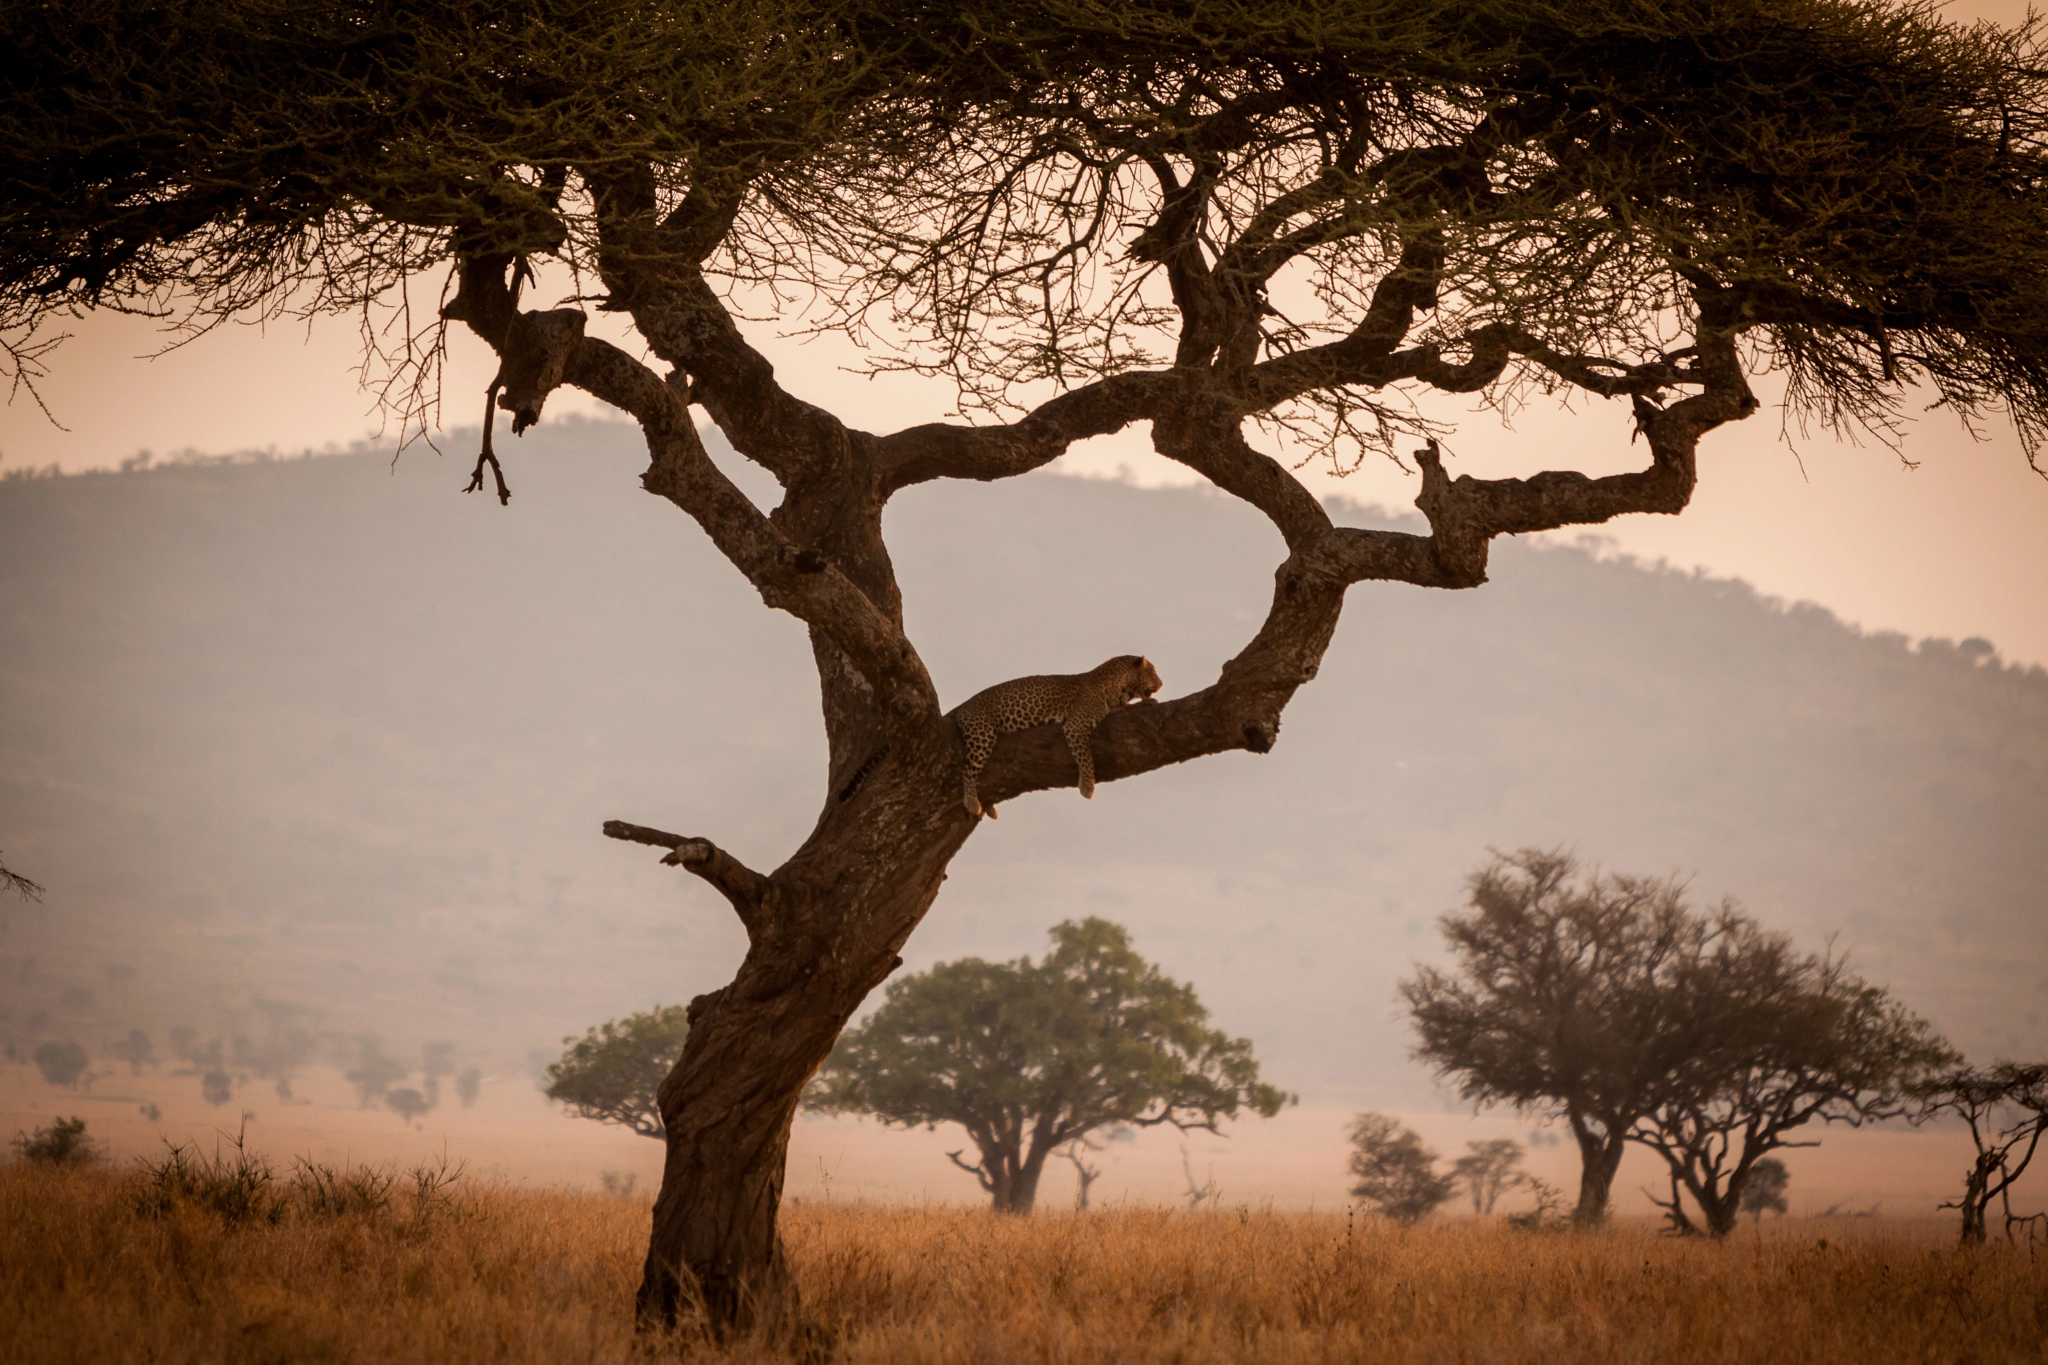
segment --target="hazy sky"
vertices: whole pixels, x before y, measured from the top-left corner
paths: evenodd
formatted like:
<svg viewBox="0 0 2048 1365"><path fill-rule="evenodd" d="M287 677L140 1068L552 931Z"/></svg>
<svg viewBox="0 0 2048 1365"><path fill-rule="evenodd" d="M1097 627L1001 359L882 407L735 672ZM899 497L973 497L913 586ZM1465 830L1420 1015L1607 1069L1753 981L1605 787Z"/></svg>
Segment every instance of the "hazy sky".
<svg viewBox="0 0 2048 1365"><path fill-rule="evenodd" d="M1980 444L1944 415L1925 415L1913 427L1904 452L1916 470L1882 447L1841 445L1818 432L1788 444L1770 407L1745 423L1713 434L1703 443L1700 491L1682 518L1631 516L1597 529L1620 552L1743 578L1774 596L1817 601L1863 627L1951 637L1986 636L2010 659L2048 663L2048 481L2030 471L2009 429L1994 427ZM229 327L155 359L164 338L147 320L95 316L73 322L42 390L62 430L21 396L0 410L0 467L60 465L68 470L111 466L145 448L157 453L345 445L384 426L371 394L359 386L360 339L353 319ZM1509 432L1492 414L1465 415L1452 445L1455 471L1506 475L1555 466L1607 473L1641 463L1642 448L1629 449L1626 408L1595 400L1572 414L1526 409ZM782 341L771 326L752 325L748 332L776 361L786 384L858 424L879 429L944 415L952 394L943 384L905 380L871 382L844 372L855 359L842 345ZM1145 482L1176 482L1185 472L1156 458L1141 432L1092 444L1063 462L1078 472L1117 473ZM481 346L458 335L445 379L442 429L475 426L491 366ZM1304 470L1314 487L1397 507L1411 503L1417 482L1390 464L1377 464L1343 480ZM2023 5L1952 5L1954 14L2014 20ZM598 408L566 392L550 402L549 416ZM460 482L467 461L450 460L449 476Z"/></svg>

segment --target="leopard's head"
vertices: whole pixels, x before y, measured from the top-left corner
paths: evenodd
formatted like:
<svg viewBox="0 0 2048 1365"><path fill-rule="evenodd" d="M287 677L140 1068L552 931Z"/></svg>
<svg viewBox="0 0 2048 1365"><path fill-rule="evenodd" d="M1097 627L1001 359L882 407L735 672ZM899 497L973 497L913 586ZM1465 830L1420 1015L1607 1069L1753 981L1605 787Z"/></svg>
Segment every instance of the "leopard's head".
<svg viewBox="0 0 2048 1365"><path fill-rule="evenodd" d="M1142 656L1127 656L1131 667L1131 675L1125 689L1126 701L1150 700L1163 686L1162 679L1149 659Z"/></svg>

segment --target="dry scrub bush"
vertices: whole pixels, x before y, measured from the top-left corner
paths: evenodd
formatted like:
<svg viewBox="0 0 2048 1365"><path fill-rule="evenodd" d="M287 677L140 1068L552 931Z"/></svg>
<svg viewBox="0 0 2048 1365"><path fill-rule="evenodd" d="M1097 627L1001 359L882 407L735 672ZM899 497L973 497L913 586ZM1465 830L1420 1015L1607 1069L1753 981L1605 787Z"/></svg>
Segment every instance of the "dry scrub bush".
<svg viewBox="0 0 2048 1365"><path fill-rule="evenodd" d="M1959 1252L1944 1223L1796 1221L1715 1244L1673 1241L1629 1225L1596 1234L1532 1238L1492 1224L1454 1224L1409 1230L1340 1216L1138 1209L1020 1219L942 1208L804 1207L788 1210L784 1224L809 1307L837 1339L832 1359L851 1361L1239 1362L2040 1360L2048 1333L2048 1259L2001 1247ZM403 1181L385 1207L325 1212L293 1200L277 1220L232 1223L188 1200L146 1217L137 1210L146 1179L136 1173L49 1171L9 1166L0 1179L0 1362L145 1361L581 1362L701 1358L753 1362L788 1358L758 1341L718 1354L686 1336L635 1336L629 1308L647 1222L643 1205L604 1196L489 1188L471 1191L453 1216L417 1218Z"/></svg>

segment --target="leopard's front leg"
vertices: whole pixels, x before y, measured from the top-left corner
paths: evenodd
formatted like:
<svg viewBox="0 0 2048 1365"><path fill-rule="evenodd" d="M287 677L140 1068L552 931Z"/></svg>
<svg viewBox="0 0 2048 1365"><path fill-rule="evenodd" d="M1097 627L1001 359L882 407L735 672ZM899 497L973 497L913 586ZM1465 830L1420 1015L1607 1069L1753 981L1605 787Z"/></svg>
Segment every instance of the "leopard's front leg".
<svg viewBox="0 0 2048 1365"><path fill-rule="evenodd" d="M1092 752L1092 732L1100 716L1085 714L1068 715L1063 724L1063 730L1079 773L1078 789L1084 798L1092 799L1095 785Z"/></svg>

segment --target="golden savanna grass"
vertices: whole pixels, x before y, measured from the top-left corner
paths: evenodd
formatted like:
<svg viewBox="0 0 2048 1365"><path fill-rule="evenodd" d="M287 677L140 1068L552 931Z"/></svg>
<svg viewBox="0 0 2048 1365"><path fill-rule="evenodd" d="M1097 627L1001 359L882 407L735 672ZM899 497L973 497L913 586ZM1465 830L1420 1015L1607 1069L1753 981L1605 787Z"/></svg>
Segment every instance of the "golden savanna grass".
<svg viewBox="0 0 2048 1365"><path fill-rule="evenodd" d="M829 1358L854 1362L1199 1362L2011 1361L2048 1359L2048 1256L2000 1245L1960 1252L1944 1222L1782 1223L1716 1245L1659 1238L1646 1226L1567 1236L1457 1223L1408 1231L1340 1215L1123 1209L1018 1220L947 1208L806 1206L789 1209L785 1232L809 1308L835 1341ZM689 1336L636 1338L628 1314L648 1215L644 1205L595 1194L456 1185L435 1192L400 1181L384 1201L307 1187L229 1218L132 1170L55 1171L16 1165L0 1169L0 1361L566 1362L786 1358L771 1343L747 1342L720 1353Z"/></svg>

